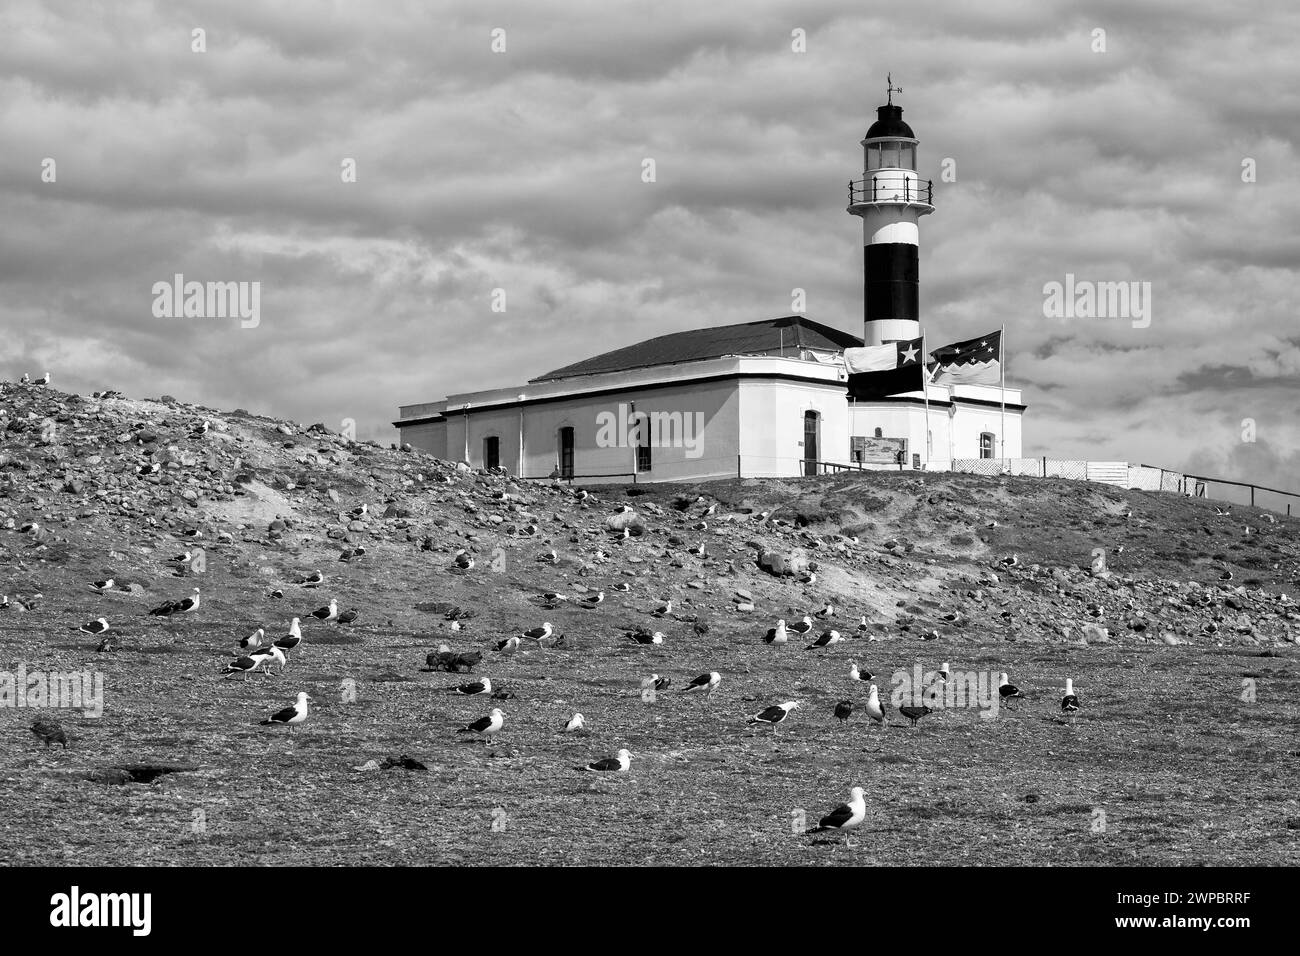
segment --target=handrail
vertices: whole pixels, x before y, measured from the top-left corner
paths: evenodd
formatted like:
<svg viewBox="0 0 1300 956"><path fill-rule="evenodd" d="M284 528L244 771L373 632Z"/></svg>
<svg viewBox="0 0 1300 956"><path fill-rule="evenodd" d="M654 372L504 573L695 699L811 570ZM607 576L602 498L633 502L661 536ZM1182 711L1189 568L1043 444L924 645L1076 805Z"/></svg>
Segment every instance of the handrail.
<svg viewBox="0 0 1300 956"><path fill-rule="evenodd" d="M933 180L923 180L904 174L896 175L878 175L850 182L848 186L850 204L899 201L907 203L914 202L933 206ZM892 191L893 195L881 195L883 191ZM898 194L900 187L902 191L901 200Z"/></svg>

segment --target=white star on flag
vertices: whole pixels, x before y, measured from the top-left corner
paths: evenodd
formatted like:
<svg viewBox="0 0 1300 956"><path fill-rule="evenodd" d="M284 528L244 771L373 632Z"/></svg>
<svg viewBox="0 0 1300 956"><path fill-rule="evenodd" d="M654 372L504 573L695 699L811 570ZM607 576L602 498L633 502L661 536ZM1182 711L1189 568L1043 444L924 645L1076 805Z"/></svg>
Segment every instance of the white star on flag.
<svg viewBox="0 0 1300 956"><path fill-rule="evenodd" d="M908 345L910 346L902 352L902 364L909 364L917 361L917 355L918 351L915 346Z"/></svg>

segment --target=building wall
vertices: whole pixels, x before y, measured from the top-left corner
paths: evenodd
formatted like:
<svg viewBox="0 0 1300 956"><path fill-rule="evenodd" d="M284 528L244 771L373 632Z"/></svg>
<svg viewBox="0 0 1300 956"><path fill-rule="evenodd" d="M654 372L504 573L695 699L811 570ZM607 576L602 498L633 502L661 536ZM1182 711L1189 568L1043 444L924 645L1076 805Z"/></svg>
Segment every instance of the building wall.
<svg viewBox="0 0 1300 956"><path fill-rule="evenodd" d="M744 476L793 476L801 474L804 457L805 411L817 411L819 427L817 457L823 461L848 462L850 454L846 391L843 381L813 382L796 382L780 380L754 379L742 381L740 387L740 451Z"/></svg>
<svg viewBox="0 0 1300 956"><path fill-rule="evenodd" d="M445 421L407 426L400 428L400 442L410 444L415 448L428 452L441 459L453 459L459 457L448 454L447 449L447 430Z"/></svg>

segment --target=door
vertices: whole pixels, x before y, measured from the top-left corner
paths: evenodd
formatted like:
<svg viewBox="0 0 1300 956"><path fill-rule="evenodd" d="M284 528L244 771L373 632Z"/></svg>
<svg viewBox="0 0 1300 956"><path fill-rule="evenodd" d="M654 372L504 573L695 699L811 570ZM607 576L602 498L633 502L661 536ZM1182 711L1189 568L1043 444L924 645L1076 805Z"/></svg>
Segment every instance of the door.
<svg viewBox="0 0 1300 956"><path fill-rule="evenodd" d="M495 436L489 436L484 439L484 468L489 469L498 468L500 464L499 451L499 437Z"/></svg>
<svg viewBox="0 0 1300 956"><path fill-rule="evenodd" d="M994 457L995 435L990 432L983 432L980 436L980 459L991 459Z"/></svg>
<svg viewBox="0 0 1300 956"><path fill-rule="evenodd" d="M818 447L818 414L814 411L806 411L804 415L804 476L813 476L817 475Z"/></svg>
<svg viewBox="0 0 1300 956"><path fill-rule="evenodd" d="M574 429L570 427L564 427L559 430L559 468L561 478L570 479L574 478Z"/></svg>

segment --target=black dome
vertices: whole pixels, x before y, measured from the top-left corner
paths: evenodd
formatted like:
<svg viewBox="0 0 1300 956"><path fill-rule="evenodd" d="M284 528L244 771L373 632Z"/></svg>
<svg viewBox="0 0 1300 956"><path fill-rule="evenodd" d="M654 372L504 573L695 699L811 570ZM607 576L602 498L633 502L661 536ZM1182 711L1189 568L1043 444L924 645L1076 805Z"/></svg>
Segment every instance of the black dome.
<svg viewBox="0 0 1300 956"><path fill-rule="evenodd" d="M909 125L902 120L903 108L893 105L878 106L878 119L867 131L865 138L870 139L880 137L903 137L911 139L916 139Z"/></svg>

